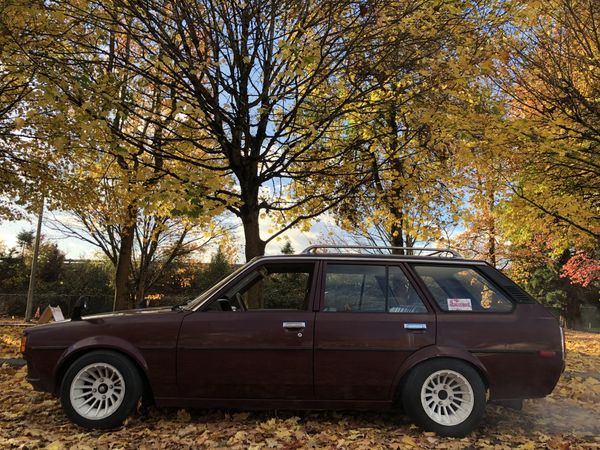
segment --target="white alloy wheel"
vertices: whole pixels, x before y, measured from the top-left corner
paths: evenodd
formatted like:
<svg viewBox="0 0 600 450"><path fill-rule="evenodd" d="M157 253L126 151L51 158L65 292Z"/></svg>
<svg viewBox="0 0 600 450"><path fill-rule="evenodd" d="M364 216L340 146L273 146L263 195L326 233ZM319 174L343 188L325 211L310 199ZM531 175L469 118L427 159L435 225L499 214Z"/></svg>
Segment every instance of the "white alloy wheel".
<svg viewBox="0 0 600 450"><path fill-rule="evenodd" d="M440 425L451 426L459 425L467 419L473 410L475 403L473 388L467 379L461 374L452 370L440 370L430 374L422 385L421 392L421 404L423 409L429 418Z"/></svg>
<svg viewBox="0 0 600 450"><path fill-rule="evenodd" d="M110 364L97 362L90 364L84 367L76 374L71 383L69 395L70 402L76 413L85 418L91 420L100 420L109 417L117 410L124 400L125 394L125 383L122 375L117 368Z"/></svg>

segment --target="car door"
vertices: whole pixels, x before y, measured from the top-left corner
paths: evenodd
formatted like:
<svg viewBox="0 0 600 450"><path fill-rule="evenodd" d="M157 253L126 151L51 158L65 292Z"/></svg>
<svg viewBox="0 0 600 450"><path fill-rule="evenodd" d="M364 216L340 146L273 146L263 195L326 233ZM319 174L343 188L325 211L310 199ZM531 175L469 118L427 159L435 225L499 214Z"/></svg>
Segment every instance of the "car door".
<svg viewBox="0 0 600 450"><path fill-rule="evenodd" d="M312 301L315 284L315 262L278 261L274 262L260 262L234 280L220 292L216 293L211 302L200 311L196 311L185 318L182 325L178 346L177 378L181 395L191 398L234 399L282 399L311 398L313 393L313 343L314 315Z"/></svg>
<svg viewBox="0 0 600 450"><path fill-rule="evenodd" d="M397 264L383 264L336 262L326 262L322 279L320 309L315 320L315 397L321 400L388 400L392 394L393 383L400 367L407 357L419 349L435 343L436 329L435 313L423 300L412 284L403 268Z"/></svg>

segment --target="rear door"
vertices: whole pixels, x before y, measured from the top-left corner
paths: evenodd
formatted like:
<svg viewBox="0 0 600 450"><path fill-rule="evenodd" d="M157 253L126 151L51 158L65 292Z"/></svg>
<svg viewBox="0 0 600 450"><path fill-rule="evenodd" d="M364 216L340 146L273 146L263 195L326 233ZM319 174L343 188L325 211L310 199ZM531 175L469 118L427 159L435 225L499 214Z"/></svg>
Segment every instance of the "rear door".
<svg viewBox="0 0 600 450"><path fill-rule="evenodd" d="M395 376L405 359L420 348L435 344L436 330L435 314L415 288L401 264L352 263L340 262L326 262L321 282L320 308L315 321L315 394L318 400L390 400Z"/></svg>

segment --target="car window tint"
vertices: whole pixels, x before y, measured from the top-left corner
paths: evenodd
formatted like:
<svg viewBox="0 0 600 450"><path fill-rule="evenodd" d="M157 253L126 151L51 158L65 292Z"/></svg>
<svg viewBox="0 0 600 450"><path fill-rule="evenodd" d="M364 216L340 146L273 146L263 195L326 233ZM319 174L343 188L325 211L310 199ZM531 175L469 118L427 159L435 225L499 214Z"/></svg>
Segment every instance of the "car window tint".
<svg viewBox="0 0 600 450"><path fill-rule="evenodd" d="M427 309L416 291L400 267L394 266L390 266L388 276L388 311L396 313L426 313Z"/></svg>
<svg viewBox="0 0 600 450"><path fill-rule="evenodd" d="M475 270L470 268L455 266L417 265L413 267L425 284L435 300L442 310L460 312L507 312L512 310L512 302L495 287Z"/></svg>
<svg viewBox="0 0 600 450"><path fill-rule="evenodd" d="M314 265L310 263L293 264L283 263L264 264L250 273L225 294L234 310L270 310L274 309L295 310L306 310L308 307L310 287Z"/></svg>
<svg viewBox="0 0 600 450"><path fill-rule="evenodd" d="M384 266L369 266L332 264L327 266L325 293L325 302L324 311L358 311L385 312L385 280L386 274Z"/></svg>
<svg viewBox="0 0 600 450"><path fill-rule="evenodd" d="M427 310L416 292L400 268L393 266L386 270L386 266L362 265L328 264L325 285L324 312L378 312L409 313L426 312Z"/></svg>

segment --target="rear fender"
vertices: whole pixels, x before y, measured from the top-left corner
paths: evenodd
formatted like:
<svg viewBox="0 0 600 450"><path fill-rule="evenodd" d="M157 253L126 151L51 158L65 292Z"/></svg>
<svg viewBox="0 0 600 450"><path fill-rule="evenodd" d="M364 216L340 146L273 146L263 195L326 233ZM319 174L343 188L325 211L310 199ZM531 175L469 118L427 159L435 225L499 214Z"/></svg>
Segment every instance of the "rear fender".
<svg viewBox="0 0 600 450"><path fill-rule="evenodd" d="M487 371L481 362L469 352L467 350L454 347L436 346L435 345L422 348L407 358L399 369L393 383L391 395L393 400L395 395L399 394L406 376L411 370L419 364L435 358L450 358L464 361L475 367L482 377L484 384L489 387Z"/></svg>

